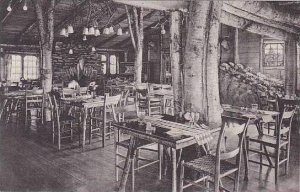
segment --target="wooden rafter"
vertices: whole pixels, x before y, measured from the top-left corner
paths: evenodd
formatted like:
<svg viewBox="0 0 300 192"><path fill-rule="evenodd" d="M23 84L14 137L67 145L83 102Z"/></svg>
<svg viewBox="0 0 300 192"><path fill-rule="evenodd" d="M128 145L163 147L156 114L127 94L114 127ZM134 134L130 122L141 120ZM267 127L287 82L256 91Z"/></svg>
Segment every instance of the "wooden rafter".
<svg viewBox="0 0 300 192"><path fill-rule="evenodd" d="M6 22L8 18L16 9L19 3L19 1L17 0L13 2L11 6L12 7L12 11L6 13L6 15L1 19L1 23L2 25Z"/></svg>
<svg viewBox="0 0 300 192"><path fill-rule="evenodd" d="M116 38L117 37L119 36L116 34L114 34L114 35L96 44L96 46L97 46L101 44L103 45L112 40ZM152 16L158 11L154 10L152 11L146 15L144 16L144 20L146 20L150 18ZM121 21L120 21L117 23L116 23L112 25L116 25L121 22L127 19L127 15L125 13L125 18ZM123 30L123 31L127 31L129 28L127 27L126 26Z"/></svg>

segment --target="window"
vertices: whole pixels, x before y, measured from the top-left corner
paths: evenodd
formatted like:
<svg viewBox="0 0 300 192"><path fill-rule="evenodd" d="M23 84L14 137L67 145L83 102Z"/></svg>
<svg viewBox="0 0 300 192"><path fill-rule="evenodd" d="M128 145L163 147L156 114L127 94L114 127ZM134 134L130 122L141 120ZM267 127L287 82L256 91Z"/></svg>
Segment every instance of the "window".
<svg viewBox="0 0 300 192"><path fill-rule="evenodd" d="M22 77L22 59L20 55L11 55L10 60L11 64L10 79L12 82L19 82L21 77Z"/></svg>
<svg viewBox="0 0 300 192"><path fill-rule="evenodd" d="M110 62L109 60L110 64L110 74L117 74L117 59L116 55L110 55Z"/></svg>
<svg viewBox="0 0 300 192"><path fill-rule="evenodd" d="M277 67L284 66L284 43L283 41L279 41L266 40L263 44L263 66L266 67Z"/></svg>
<svg viewBox="0 0 300 192"><path fill-rule="evenodd" d="M13 82L19 82L22 77L26 80L33 80L38 79L40 74L39 71L39 64L38 59L36 56L28 55L24 56L12 54L10 56L9 54L8 65L10 66L10 70L9 73L10 73L8 81L9 80Z"/></svg>
<svg viewBox="0 0 300 192"><path fill-rule="evenodd" d="M100 54L100 62L101 70L103 74L107 74L114 75L119 73L119 70L118 59L117 55L113 54L109 55L110 54Z"/></svg>
<svg viewBox="0 0 300 192"><path fill-rule="evenodd" d="M24 79L29 80L38 79L39 77L39 68L38 61L37 57L33 56L25 56L24 59L24 71L23 75Z"/></svg>
<svg viewBox="0 0 300 192"><path fill-rule="evenodd" d="M101 61L100 66L101 64L101 70L103 74L106 74L106 68L107 56L105 55L101 55L100 59Z"/></svg>

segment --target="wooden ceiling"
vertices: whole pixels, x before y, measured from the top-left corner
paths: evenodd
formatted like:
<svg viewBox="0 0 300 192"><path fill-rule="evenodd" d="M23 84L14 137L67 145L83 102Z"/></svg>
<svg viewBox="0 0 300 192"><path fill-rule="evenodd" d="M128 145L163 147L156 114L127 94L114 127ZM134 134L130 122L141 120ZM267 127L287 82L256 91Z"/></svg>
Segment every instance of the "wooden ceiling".
<svg viewBox="0 0 300 192"><path fill-rule="evenodd" d="M54 24L55 36L55 41L68 42L93 45L99 48L113 48L120 45L120 44L130 42L130 35L125 33L128 29L127 16L125 10L125 6L108 0L56 0L55 12L54 14L55 20ZM31 0L26 0L28 9L27 11L23 11L24 0L11 0L11 6L12 10L10 13L6 10L10 1L10 0L0 0L0 17L1 21L0 30L0 44L34 44L38 45L39 38L38 33L37 22L33 4L32 4ZM167 16L165 12L156 10L146 9L144 11L144 25L146 33L159 23L163 21ZM87 41L82 41L83 37L82 32L84 27L93 21L97 21L101 33L99 37L89 36ZM62 28L66 27L70 24L73 26L75 33L70 35L69 37L64 37L59 34ZM103 30L107 26L114 25L115 33L108 35L102 34ZM123 31L123 35L119 36L115 34L119 27L122 27Z"/></svg>

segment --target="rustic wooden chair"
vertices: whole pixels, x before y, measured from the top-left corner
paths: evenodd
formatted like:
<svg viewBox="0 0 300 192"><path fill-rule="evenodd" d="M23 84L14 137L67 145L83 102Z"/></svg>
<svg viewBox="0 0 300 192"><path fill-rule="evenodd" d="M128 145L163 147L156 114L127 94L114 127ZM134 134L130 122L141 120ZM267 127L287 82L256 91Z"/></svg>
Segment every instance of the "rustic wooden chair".
<svg viewBox="0 0 300 192"><path fill-rule="evenodd" d="M290 145L290 140L291 128L293 117L296 109L285 108L282 114L280 119L279 124L280 125L276 124L276 128L275 135L264 134L259 123L258 125L260 129L258 135L254 137L247 137L247 143L248 155L250 151L251 152L259 155L260 159L257 161L253 159L249 159L249 161L257 164L270 167L275 169L275 184L278 180L278 176L279 166L285 162L285 169L286 175L288 172L289 161ZM250 148L250 143L259 143L259 149L254 148ZM263 163L263 156L265 156L269 164ZM274 149L274 153L269 153L268 148ZM274 163L271 158L276 158ZM283 156L280 155L282 151Z"/></svg>
<svg viewBox="0 0 300 192"><path fill-rule="evenodd" d="M249 123L249 119L224 116L222 116L222 124L218 140L217 147L215 154L208 154L202 157L195 159L191 161L187 162L182 161L181 165L180 180L180 192L181 192L186 188L193 185L198 185L199 182L203 181L207 182L209 178L214 178L214 191L217 192L221 189L226 190L222 184L221 179L225 177L234 180L234 191L238 191L239 179L240 167L242 155L242 148L246 130ZM197 172L202 176L196 181L189 181L184 179L184 171L186 167ZM188 183L187 185L184 185L184 181ZM229 176L235 174L233 178Z"/></svg>
<svg viewBox="0 0 300 192"><path fill-rule="evenodd" d="M73 140L73 136L74 130L78 132L79 136L79 145L80 143L80 132L78 128L77 130L72 126L75 122L76 118L68 114L58 105L57 98L52 94L49 95L49 100L51 109L52 123L52 133L53 145L55 142L55 138L57 138L58 151L59 150L61 149L61 143L63 139L70 138L71 142Z"/></svg>
<svg viewBox="0 0 300 192"><path fill-rule="evenodd" d="M107 93L104 98L104 105L98 109L94 109L94 110L91 115L90 121L90 125L89 142L90 143L93 136L94 135L96 135L101 136L102 140L102 146L105 147L105 143L106 139L112 137L110 136L114 134L114 132L111 126L110 127L110 123L115 117L116 119L115 109L120 101L121 95L109 96Z"/></svg>
<svg viewBox="0 0 300 192"><path fill-rule="evenodd" d="M163 112L163 101L161 97L159 97L151 96L149 93L149 89L148 84L141 84L136 86L136 94L137 110L139 114L141 110L146 112L146 115L150 116L156 114L162 114Z"/></svg>
<svg viewBox="0 0 300 192"><path fill-rule="evenodd" d="M28 126L34 121L36 121L36 123L41 123L43 119L43 100L44 102L43 90L40 91L42 92L41 94L37 94L31 93L29 94L26 90L25 95L25 127L28 128ZM41 122L38 122L39 121ZM30 121L30 124L29 123Z"/></svg>
<svg viewBox="0 0 300 192"><path fill-rule="evenodd" d="M77 90L68 88L63 88L61 93L61 97L64 98L71 98L76 96L77 92Z"/></svg>
<svg viewBox="0 0 300 192"><path fill-rule="evenodd" d="M135 173L139 170L152 165L158 163L159 167L159 180L161 180L162 166L162 146L158 144L147 141L146 140L138 139L137 142L137 146L135 159L131 165L131 180L132 184L131 188L132 192L136 191L135 190ZM115 131L115 171L116 181L120 180L119 179L119 169L123 170L121 163L126 160L126 154L121 152L121 148L128 150L129 146L130 139L122 139L122 137L119 129ZM134 105L121 105L115 109L117 116L122 114L123 118L119 118L115 119L114 118L115 122L126 122L131 120L135 120L138 118L136 108ZM157 153L157 159L150 159L143 157L140 155L142 151L145 151ZM142 164L140 167L140 162L147 162Z"/></svg>

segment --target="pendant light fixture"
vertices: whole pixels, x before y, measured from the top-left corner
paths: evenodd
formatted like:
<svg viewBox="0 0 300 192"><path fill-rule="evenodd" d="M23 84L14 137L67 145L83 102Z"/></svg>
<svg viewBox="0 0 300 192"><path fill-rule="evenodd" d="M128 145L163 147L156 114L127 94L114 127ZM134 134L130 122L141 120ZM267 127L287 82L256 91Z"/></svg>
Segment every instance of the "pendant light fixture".
<svg viewBox="0 0 300 192"><path fill-rule="evenodd" d="M109 29L109 33L114 33L114 29L112 25Z"/></svg>
<svg viewBox="0 0 300 192"><path fill-rule="evenodd" d="M105 27L103 31L103 34L108 35L110 34L110 32L109 28Z"/></svg>
<svg viewBox="0 0 300 192"><path fill-rule="evenodd" d="M93 45L92 50L93 53L94 51L95 53L96 49Z"/></svg>
<svg viewBox="0 0 300 192"><path fill-rule="evenodd" d="M72 24L68 25L67 30L68 33L70 34L74 33L74 30L72 25L70 25Z"/></svg>
<svg viewBox="0 0 300 192"><path fill-rule="evenodd" d="M11 6L12 0L10 0L8 5L7 10L9 12L13 11L12 10Z"/></svg>
<svg viewBox="0 0 300 192"><path fill-rule="evenodd" d="M83 35L88 35L89 33L89 31L87 27L84 27L83 31Z"/></svg>
<svg viewBox="0 0 300 192"><path fill-rule="evenodd" d="M73 49L71 48L70 47L69 54L73 54Z"/></svg>
<svg viewBox="0 0 300 192"><path fill-rule="evenodd" d="M60 32L61 37L62 36L66 36L67 35L67 31L64 27Z"/></svg>
<svg viewBox="0 0 300 192"><path fill-rule="evenodd" d="M24 0L23 10L26 11L28 10L27 4L27 0Z"/></svg>
<svg viewBox="0 0 300 192"><path fill-rule="evenodd" d="M119 36L123 35L123 32L121 27L117 29L117 35Z"/></svg>
<svg viewBox="0 0 300 192"><path fill-rule="evenodd" d="M89 35L95 35L95 29L92 25L89 29L88 34Z"/></svg>
<svg viewBox="0 0 300 192"><path fill-rule="evenodd" d="M161 28L161 33L162 35L166 34L166 30L164 29L164 25L162 25Z"/></svg>
<svg viewBox="0 0 300 192"><path fill-rule="evenodd" d="M86 35L83 36L83 41L86 41L87 39Z"/></svg>
<svg viewBox="0 0 300 192"><path fill-rule="evenodd" d="M99 36L100 35L100 31L101 30L97 29L95 31L95 36Z"/></svg>

